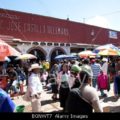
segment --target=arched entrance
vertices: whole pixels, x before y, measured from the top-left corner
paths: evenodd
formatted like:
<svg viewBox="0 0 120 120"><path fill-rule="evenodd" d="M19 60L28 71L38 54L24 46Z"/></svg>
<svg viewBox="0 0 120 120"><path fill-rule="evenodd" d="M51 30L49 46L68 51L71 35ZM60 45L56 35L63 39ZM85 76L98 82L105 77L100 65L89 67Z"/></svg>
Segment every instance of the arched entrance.
<svg viewBox="0 0 120 120"><path fill-rule="evenodd" d="M46 54L47 54L42 48L38 47L34 47L30 49L29 48L28 53L35 55L37 57L37 61L42 60L40 61L46 60Z"/></svg>
<svg viewBox="0 0 120 120"><path fill-rule="evenodd" d="M65 50L61 48L57 47L58 48L54 48L50 53L51 67L55 62L54 58L58 55L65 54L66 54Z"/></svg>

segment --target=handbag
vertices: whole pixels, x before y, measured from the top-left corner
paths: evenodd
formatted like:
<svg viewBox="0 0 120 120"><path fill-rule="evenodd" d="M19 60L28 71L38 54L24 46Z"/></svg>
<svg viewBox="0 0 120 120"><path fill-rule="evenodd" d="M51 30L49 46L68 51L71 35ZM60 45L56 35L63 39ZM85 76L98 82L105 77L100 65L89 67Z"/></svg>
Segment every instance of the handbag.
<svg viewBox="0 0 120 120"><path fill-rule="evenodd" d="M62 81L60 87L63 88L69 88L69 85L67 81L63 82Z"/></svg>

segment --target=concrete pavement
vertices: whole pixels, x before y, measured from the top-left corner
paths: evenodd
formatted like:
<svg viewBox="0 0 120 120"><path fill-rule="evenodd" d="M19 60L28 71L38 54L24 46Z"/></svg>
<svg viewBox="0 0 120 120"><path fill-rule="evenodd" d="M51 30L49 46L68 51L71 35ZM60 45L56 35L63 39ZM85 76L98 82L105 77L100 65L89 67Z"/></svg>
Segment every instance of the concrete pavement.
<svg viewBox="0 0 120 120"><path fill-rule="evenodd" d="M114 98L113 89L113 83L111 83L111 88L109 92L106 91L104 92L108 94L108 97L102 98L100 98L100 102L102 106L103 108L104 106L104 112L112 112L112 113L116 112L120 112L120 98ZM59 101L53 101L51 97L52 97L52 95L51 91L44 91L42 94L41 99L42 109L41 107L43 113L44 112L57 112L62 110L62 108L60 106ZM21 95L19 98L17 97L14 98L14 101L17 106L20 105L25 105L25 109L24 112L31 112L31 103L29 102L24 101ZM98 94L100 95L100 93L98 90Z"/></svg>

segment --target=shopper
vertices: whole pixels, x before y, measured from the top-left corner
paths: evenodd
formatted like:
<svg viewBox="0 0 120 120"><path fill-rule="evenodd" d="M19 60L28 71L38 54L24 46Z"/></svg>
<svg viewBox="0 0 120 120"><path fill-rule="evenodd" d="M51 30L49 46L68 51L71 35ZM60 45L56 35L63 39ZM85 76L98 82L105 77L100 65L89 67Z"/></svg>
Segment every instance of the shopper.
<svg viewBox="0 0 120 120"><path fill-rule="evenodd" d="M67 112L74 113L92 113L94 109L95 112L103 112L103 108L101 107L97 91L94 87L91 86L92 78L91 70L90 70L86 68L87 69L82 69L79 75L80 84L81 84L79 88L70 89L72 90L69 93L68 98L66 103L66 107L65 111Z"/></svg>
<svg viewBox="0 0 120 120"><path fill-rule="evenodd" d="M29 70L30 72L31 70L31 73L28 79L28 88L30 95L31 98L32 112L40 112L41 110L41 92L43 91L42 84L40 80L40 73L39 75L40 71L40 67L39 64L35 63L36 64L32 64Z"/></svg>

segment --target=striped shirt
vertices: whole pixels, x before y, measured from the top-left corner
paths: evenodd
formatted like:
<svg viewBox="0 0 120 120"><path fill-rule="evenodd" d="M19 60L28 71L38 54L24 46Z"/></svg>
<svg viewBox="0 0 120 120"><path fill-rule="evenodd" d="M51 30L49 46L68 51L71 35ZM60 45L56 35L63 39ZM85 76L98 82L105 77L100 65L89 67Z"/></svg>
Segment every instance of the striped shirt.
<svg viewBox="0 0 120 120"><path fill-rule="evenodd" d="M97 77L98 77L98 76L100 72L101 68L100 64L94 63L95 64L91 64L91 68L93 73L93 79Z"/></svg>

